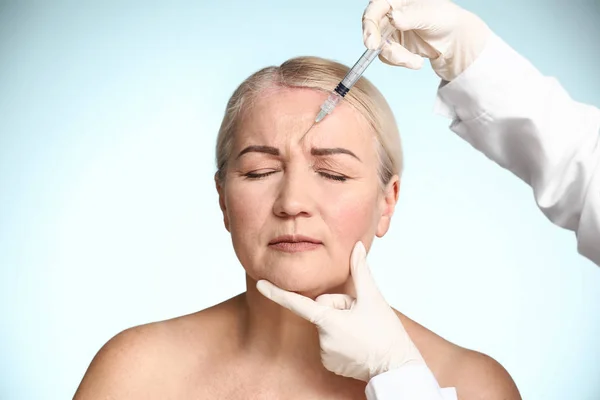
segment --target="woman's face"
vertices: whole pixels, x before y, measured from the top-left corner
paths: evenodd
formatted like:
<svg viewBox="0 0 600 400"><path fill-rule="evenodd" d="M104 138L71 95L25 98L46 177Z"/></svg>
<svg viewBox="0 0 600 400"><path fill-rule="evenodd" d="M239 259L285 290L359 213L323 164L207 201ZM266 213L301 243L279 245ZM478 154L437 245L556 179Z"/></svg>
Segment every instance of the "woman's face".
<svg viewBox="0 0 600 400"><path fill-rule="evenodd" d="M235 252L249 276L255 280L265 279L284 289L301 293L313 297L342 287L348 281L351 251L359 239L369 248L375 235L382 236L387 232L398 194L398 179L396 175L383 191L378 176L378 159L374 135L364 118L347 104L339 104L333 113L309 130L326 94L311 89L290 89L276 88L263 94L244 117L234 139L224 184L218 187L225 225L231 234Z"/></svg>

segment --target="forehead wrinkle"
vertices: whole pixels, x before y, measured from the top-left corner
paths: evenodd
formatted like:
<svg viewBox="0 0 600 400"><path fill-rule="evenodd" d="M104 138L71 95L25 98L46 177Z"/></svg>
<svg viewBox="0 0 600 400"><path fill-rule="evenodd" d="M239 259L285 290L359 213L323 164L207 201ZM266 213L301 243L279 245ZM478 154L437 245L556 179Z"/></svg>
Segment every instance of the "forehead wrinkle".
<svg viewBox="0 0 600 400"><path fill-rule="evenodd" d="M292 154L294 148L298 146L299 142L298 137L303 136L307 129L310 120L305 116L291 113L279 116L274 124L272 133L270 139L275 145L275 147L281 148L282 153L288 155ZM299 146L302 148L305 146Z"/></svg>
<svg viewBox="0 0 600 400"><path fill-rule="evenodd" d="M307 153L306 148L296 140L297 133L306 127L297 124L290 129L254 129L244 130L236 142L232 156L237 157L240 152L249 147L271 147L279 151L277 158L288 158L295 152ZM307 152L310 154L310 147Z"/></svg>
<svg viewBox="0 0 600 400"><path fill-rule="evenodd" d="M314 157L328 157L332 158L339 157L354 157L359 161L363 161L363 157L358 154L365 144L375 138L371 130L363 126L351 125L350 126L335 124L322 125L313 123L310 128L301 139L302 147ZM342 150L339 152L335 149L347 149L352 154L344 155ZM331 150L331 154L328 154L328 150Z"/></svg>
<svg viewBox="0 0 600 400"><path fill-rule="evenodd" d="M266 145L278 148L283 156L287 156L293 151L298 148L310 157L311 146L316 147L348 147L346 135L353 131L350 136L358 138L349 140L364 143L363 135L372 133L367 122L361 114L350 105L343 102L339 104L334 113L323 122L315 125L314 118L322 101L318 100L312 107L311 101L298 104L293 100L290 104L289 94L298 91L298 89L286 89L278 87L263 92L254 104L245 114L244 123L240 130L239 143L246 145ZM278 95L283 95L288 98L279 101ZM353 151L360 150L355 146L351 146ZM249 128L244 130L244 125Z"/></svg>

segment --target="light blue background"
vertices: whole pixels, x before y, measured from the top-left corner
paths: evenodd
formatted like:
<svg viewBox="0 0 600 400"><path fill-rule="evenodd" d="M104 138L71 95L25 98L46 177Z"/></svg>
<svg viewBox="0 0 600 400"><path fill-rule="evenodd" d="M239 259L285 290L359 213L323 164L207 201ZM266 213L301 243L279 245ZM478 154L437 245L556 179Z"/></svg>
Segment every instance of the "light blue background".
<svg viewBox="0 0 600 400"><path fill-rule="evenodd" d="M148 2L0 3L0 399L64 399L72 396L95 352L113 335L130 326L197 311L244 291L244 276L223 226L213 183L215 138L227 99L238 84L255 70L300 55L319 55L351 65L363 51L360 20L366 1L331 0L275 1L198 1L163 4ZM553 226L536 208L530 188L471 148L447 128L449 121L431 113L438 81L428 65L420 72L388 67L376 61L365 74L381 89L395 111L405 146L406 168L397 215L390 233L376 244L369 260L382 290L391 305L453 342L492 355L508 369L526 399L599 399L600 391L600 269L576 254L574 234ZM576 100L600 106L600 1L519 0L489 1L464 0L458 3L482 17L496 32L546 74L556 76Z"/></svg>

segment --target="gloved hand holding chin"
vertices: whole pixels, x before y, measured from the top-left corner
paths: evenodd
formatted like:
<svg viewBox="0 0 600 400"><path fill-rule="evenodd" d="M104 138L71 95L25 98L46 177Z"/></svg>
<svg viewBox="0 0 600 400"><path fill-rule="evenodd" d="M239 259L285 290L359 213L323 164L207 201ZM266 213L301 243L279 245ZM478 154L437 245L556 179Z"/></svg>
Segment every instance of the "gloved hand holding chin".
<svg viewBox="0 0 600 400"><path fill-rule="evenodd" d="M257 289L266 297L286 308L317 326L321 350L321 359L325 367L336 374L369 382L372 377L410 363L424 364L424 360L403 326L400 320L379 291L368 267L364 245L359 241L355 246L351 258L351 278L356 288L356 298L343 294L324 294L314 300L296 293L283 290L267 281L263 280L257 282Z"/></svg>

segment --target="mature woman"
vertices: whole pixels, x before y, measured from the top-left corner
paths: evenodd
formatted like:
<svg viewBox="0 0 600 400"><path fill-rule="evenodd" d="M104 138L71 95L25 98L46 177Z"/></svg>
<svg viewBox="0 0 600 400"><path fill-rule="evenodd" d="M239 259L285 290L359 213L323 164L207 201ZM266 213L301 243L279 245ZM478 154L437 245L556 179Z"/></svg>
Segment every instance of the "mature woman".
<svg viewBox="0 0 600 400"><path fill-rule="evenodd" d="M314 117L328 93L344 75L348 68L320 58L303 57L290 60L278 67L266 68L252 75L240 85L229 101L217 141L217 172L215 176L225 227L231 234L234 249L246 273L247 291L220 304L190 315L128 329L110 340L93 360L76 394L76 399L234 399L365 399L366 381L336 375L322 365L318 331L314 325L259 293L256 286L258 281L265 280L282 289L313 299L327 293L356 294L350 274L350 254L358 241L369 249L375 236L381 237L387 233L398 197L402 162L400 139L393 115L382 95L363 77L336 111L322 122L313 126ZM512 380L501 366L489 357L455 346L395 310L400 324L441 386L455 388L460 399L509 399L520 398Z"/></svg>

